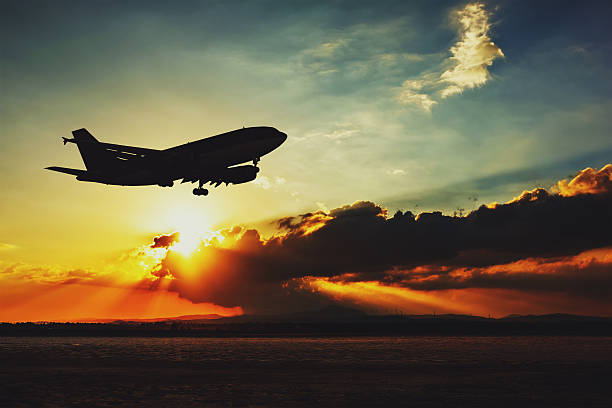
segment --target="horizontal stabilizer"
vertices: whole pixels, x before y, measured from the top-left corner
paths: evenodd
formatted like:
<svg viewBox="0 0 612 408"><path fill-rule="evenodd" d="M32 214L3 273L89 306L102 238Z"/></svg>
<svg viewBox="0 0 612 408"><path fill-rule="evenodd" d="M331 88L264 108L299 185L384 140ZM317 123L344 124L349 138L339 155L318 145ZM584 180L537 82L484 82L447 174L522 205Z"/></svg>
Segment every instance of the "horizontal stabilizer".
<svg viewBox="0 0 612 408"><path fill-rule="evenodd" d="M78 176L83 176L87 174L87 171L85 170L69 168L53 166L51 167L47 167L46 169L59 172L73 175Z"/></svg>

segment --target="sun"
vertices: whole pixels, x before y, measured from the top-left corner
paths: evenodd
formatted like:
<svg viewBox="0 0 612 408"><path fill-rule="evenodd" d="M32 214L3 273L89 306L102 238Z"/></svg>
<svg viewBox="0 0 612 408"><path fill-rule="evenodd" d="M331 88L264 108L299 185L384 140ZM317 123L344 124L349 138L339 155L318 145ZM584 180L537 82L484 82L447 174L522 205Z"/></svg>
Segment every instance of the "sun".
<svg viewBox="0 0 612 408"><path fill-rule="evenodd" d="M188 257L199 251L204 246L209 246L215 243L220 243L224 241L224 237L220 230L218 231L211 230L211 222L202 211L189 211L189 209L184 207L179 211L174 212L168 216L168 231L177 232L179 233L178 241L171 246L170 250L177 252L186 257Z"/></svg>
<svg viewBox="0 0 612 408"><path fill-rule="evenodd" d="M172 250L180 253L185 256L189 256L199 249L202 244L210 234L210 221L202 211L191 211L187 208L183 208L176 210L168 215L168 225L171 230L179 232L179 237L178 242L174 243L171 248Z"/></svg>
<svg viewBox="0 0 612 408"><path fill-rule="evenodd" d="M178 252L185 256L189 256L198 250L202 242L202 238L199 233L192 231L185 231L181 229L178 229L179 235L178 241L171 246L172 251Z"/></svg>

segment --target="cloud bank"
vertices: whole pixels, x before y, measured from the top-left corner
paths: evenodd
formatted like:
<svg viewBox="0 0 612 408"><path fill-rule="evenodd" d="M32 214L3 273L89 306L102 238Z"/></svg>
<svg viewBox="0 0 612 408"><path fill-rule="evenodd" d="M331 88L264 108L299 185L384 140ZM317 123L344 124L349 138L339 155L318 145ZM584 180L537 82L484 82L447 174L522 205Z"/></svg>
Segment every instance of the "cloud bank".
<svg viewBox="0 0 612 408"><path fill-rule="evenodd" d="M471 313L505 303L505 310L515 313L517 307L532 313L537 304L549 312L582 310L586 313L612 314L612 164L598 170L588 168L581 171L571 180L562 180L548 190L541 188L525 191L509 202L484 205L464 216L450 216L437 212L413 213L399 211L392 215L380 205L369 201L361 201L327 211L323 210L277 219L277 234L265 239L257 230L235 226L209 235L194 252L180 251L180 235L176 233L156 236L152 243L133 250L103 271L49 269L18 265L4 265L0 278L63 285L83 284L102 287L129 287L140 290L174 292L193 303L200 303L252 313L275 313L311 309L334 302L339 302L415 312L438 310Z"/></svg>
<svg viewBox="0 0 612 408"><path fill-rule="evenodd" d="M169 278L169 289L194 302L210 302L227 307L241 306L248 312L300 308L330 300L319 292L316 282L367 283L426 292L456 289L495 289L564 294L573 297L590 297L609 303L612 285L612 210L611 165L598 170L584 169L570 182L561 182L552 191L541 189L526 191L508 203L484 205L465 216L448 216L438 212L415 214L399 211L391 217L381 205L365 200L326 212L320 211L278 219L279 234L266 239L253 229L231 229L223 232L224 241L203 247L191 259L170 250L158 266L164 274L154 273L150 280ZM564 186L581 186L568 189ZM560 194L556 188L564 188Z"/></svg>

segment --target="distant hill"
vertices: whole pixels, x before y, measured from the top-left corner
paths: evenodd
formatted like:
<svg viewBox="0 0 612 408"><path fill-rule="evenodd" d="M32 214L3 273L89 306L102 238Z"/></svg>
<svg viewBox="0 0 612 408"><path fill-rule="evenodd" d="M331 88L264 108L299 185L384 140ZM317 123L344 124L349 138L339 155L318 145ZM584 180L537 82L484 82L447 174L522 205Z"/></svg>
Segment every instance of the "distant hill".
<svg viewBox="0 0 612 408"><path fill-rule="evenodd" d="M291 320L311 320L315 321L336 320L349 320L362 319L368 316L366 313L360 310L336 305L330 305L321 309L301 312L295 312L286 316Z"/></svg>
<svg viewBox="0 0 612 408"><path fill-rule="evenodd" d="M223 318L224 316L217 314L205 314L201 315L185 315L173 317L156 318L132 319L97 319L93 318L89 319L79 319L78 322L81 323L119 323L123 322L128 323L128 322L141 323L149 323L171 321L190 321L195 322L211 320Z"/></svg>
<svg viewBox="0 0 612 408"><path fill-rule="evenodd" d="M74 323L0 323L0 336L88 336L201 337L291 337L334 336L340 337L361 336L416 336L420 335L437 336L512 336L516 335L585 336L612 336L612 317L598 317L563 314L535 315L513 315L498 319L475 316L450 314L438 315L369 315L359 310L338 306L330 306L317 310L279 315L247 315L224 317L216 314L200 315L187 315L169 318L122 320L117 320Z"/></svg>
<svg viewBox="0 0 612 408"><path fill-rule="evenodd" d="M424 315L394 314L390 315L370 314L358 309L337 305L330 305L320 309L282 314L273 314L225 316L217 314L186 315L170 317L135 319L80 319L74 323L115 323L115 324L173 322L200 324L214 323L219 324L262 323L298 323L361 322L365 323L406 321L423 322L429 321L434 322L445 321L450 322L497 322L546 323L559 322L574 323L592 321L610 321L612 318L566 314L524 315L513 314L500 318L488 318L480 316L456 314L428 314Z"/></svg>
<svg viewBox="0 0 612 408"><path fill-rule="evenodd" d="M515 314L509 315L498 320L508 321L539 322L576 322L587 321L610 320L610 318L593 316L575 315L570 314L556 313L557 314L534 315L521 315Z"/></svg>

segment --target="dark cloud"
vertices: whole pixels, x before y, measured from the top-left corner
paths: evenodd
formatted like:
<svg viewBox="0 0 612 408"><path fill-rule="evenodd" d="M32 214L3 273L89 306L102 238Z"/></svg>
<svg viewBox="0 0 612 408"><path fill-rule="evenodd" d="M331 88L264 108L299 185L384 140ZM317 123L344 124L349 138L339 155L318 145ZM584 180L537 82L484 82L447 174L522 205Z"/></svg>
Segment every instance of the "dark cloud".
<svg viewBox="0 0 612 408"><path fill-rule="evenodd" d="M288 309L299 308L325 301L315 293L295 289L300 278L317 277L346 281L374 281L421 290L484 288L571 292L576 295L603 298L609 296L612 279L609 262L592 262L585 266L564 263L563 259L592 249L612 246L612 191L606 177L612 177L611 165L599 171L585 169L571 182L558 185L581 185L574 195L562 195L542 189L526 191L509 203L483 206L463 217L444 215L440 212L422 213L416 217L410 212L398 212L391 216L377 203L362 201L326 212L320 211L277 220L281 234L266 240L255 230L232 229L222 233L231 245L204 246L188 260L171 250L152 275L158 277L173 276L170 289L193 301L212 302L224 306L241 306L248 312L278 309L279 304ZM486 269L526 259L538 259L537 270L548 266L549 274L539 274L532 269L518 270ZM175 234L157 237L154 246L166 246L179 237ZM549 271L551 263L559 270Z"/></svg>
<svg viewBox="0 0 612 408"><path fill-rule="evenodd" d="M417 290L429 291L433 290L466 289L480 288L489 289L510 289L518 291L560 293L607 301L612 298L612 260L600 259L595 257L579 263L575 257L562 257L553 259L543 258L531 259L520 264L496 265L492 267L472 268L429 268L425 271L406 271L388 277L386 283ZM612 312L612 305L610 303L608 312ZM611 254L612 250L605 251Z"/></svg>
<svg viewBox="0 0 612 408"><path fill-rule="evenodd" d="M161 235L154 238L154 243L149 247L154 248L166 248L170 246L179 241L179 232L174 232L174 233L167 235Z"/></svg>

